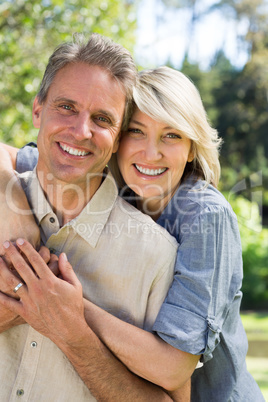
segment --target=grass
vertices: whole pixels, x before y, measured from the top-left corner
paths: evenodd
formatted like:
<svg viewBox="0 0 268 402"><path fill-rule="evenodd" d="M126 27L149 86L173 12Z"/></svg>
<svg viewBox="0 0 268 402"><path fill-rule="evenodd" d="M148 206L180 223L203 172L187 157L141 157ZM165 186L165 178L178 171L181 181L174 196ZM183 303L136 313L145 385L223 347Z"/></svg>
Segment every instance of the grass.
<svg viewBox="0 0 268 402"><path fill-rule="evenodd" d="M241 316L244 327L246 331L249 342L249 350L247 358L247 366L249 371L257 382L263 394L266 401L268 402L268 312L243 312Z"/></svg>

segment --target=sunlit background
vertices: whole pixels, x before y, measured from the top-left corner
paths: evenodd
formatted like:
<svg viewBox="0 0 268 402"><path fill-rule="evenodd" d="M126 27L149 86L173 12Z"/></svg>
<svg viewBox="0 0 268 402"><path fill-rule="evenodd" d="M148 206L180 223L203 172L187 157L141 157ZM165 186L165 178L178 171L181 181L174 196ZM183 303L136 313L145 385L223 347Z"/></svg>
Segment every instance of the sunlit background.
<svg viewBox="0 0 268 402"><path fill-rule="evenodd" d="M238 217L243 247L244 268L243 301L243 318L250 342L248 364L268 400L268 199L268 32L268 0L116 0L0 0L0 140L19 147L36 138L37 133L31 123L31 105L38 88L48 58L57 44L64 40L71 40L73 32L99 32L122 44L131 51L140 69L166 64L185 73L193 80L200 92L211 122L219 131L224 140L221 156L222 174L220 188L231 203Z"/></svg>

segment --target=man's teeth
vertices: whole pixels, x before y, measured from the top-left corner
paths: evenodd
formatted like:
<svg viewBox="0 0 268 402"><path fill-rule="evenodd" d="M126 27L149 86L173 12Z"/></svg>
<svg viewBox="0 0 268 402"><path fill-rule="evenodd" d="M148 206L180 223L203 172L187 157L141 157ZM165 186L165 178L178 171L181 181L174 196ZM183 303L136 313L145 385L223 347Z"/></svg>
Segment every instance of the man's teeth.
<svg viewBox="0 0 268 402"><path fill-rule="evenodd" d="M146 175L152 176L156 176L161 174L167 170L167 168L152 169L144 168L141 167L135 164L136 169L141 173L142 173Z"/></svg>
<svg viewBox="0 0 268 402"><path fill-rule="evenodd" d="M89 152L87 152L73 148L70 147L64 144L60 144L59 142L60 147L66 152L72 155L79 156L84 156L89 154Z"/></svg>

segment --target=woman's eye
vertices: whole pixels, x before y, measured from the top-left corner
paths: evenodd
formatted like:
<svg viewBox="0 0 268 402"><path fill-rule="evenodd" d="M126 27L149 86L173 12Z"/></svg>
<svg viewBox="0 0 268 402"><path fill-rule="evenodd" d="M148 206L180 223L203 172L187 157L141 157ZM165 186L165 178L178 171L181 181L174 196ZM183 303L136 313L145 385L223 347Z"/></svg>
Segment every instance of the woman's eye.
<svg viewBox="0 0 268 402"><path fill-rule="evenodd" d="M166 135L167 138L176 139L181 139L181 136L178 134L172 133L170 133Z"/></svg>
<svg viewBox="0 0 268 402"><path fill-rule="evenodd" d="M130 133L138 134L142 134L142 131L140 129L134 128L129 128L128 131Z"/></svg>

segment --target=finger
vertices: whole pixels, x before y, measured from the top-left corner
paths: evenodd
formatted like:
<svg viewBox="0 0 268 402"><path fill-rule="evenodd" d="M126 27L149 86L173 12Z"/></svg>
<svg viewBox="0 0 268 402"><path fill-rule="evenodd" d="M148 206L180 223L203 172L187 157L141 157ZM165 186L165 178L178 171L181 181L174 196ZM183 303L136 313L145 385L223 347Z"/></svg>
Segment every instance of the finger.
<svg viewBox="0 0 268 402"><path fill-rule="evenodd" d="M51 257L50 262L49 260L48 266L55 276L58 276L60 272L59 269L58 261L58 257L56 255L52 254Z"/></svg>
<svg viewBox="0 0 268 402"><path fill-rule="evenodd" d="M71 265L68 261L67 257L65 253L61 253L59 257L59 269L62 276L62 279L75 286L79 286L81 285Z"/></svg>
<svg viewBox="0 0 268 402"><path fill-rule="evenodd" d="M21 294L27 288L23 289L19 288L18 293L13 291L16 287L21 281L21 279L15 274L11 271L9 269L6 265L2 258L0 258L0 282L1 286L0 287L0 291L14 298L19 298Z"/></svg>
<svg viewBox="0 0 268 402"><path fill-rule="evenodd" d="M20 301L6 295L0 292L0 304L4 306L7 309L13 312L18 315L21 315L23 311L23 307Z"/></svg>
<svg viewBox="0 0 268 402"><path fill-rule="evenodd" d="M27 284L31 282L32 280L36 279L36 276L31 267L21 254L19 250L11 243L7 241L2 245L4 245L5 251L5 256L7 256L10 260L13 266L18 273L21 277ZM41 257L38 255L43 264L46 265L43 261Z"/></svg>
<svg viewBox="0 0 268 402"><path fill-rule="evenodd" d="M39 254L47 265L51 258L50 252L48 248L44 246L41 246L38 252L39 252Z"/></svg>
<svg viewBox="0 0 268 402"><path fill-rule="evenodd" d="M13 267L13 265L9 257L7 257L9 256L5 254L5 255L2 256L2 257L9 268L12 269ZM14 245L14 242L11 243ZM4 250L5 250L4 246L3 249Z"/></svg>
<svg viewBox="0 0 268 402"><path fill-rule="evenodd" d="M37 275L40 279L48 276L48 277L52 275L52 273L43 259L30 243L24 239L19 238L21 239L17 239L16 244L20 251L22 251L30 263L33 269ZM23 277L22 275L23 279L26 279Z"/></svg>

